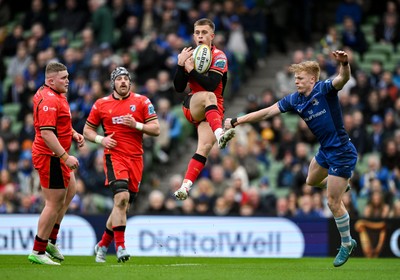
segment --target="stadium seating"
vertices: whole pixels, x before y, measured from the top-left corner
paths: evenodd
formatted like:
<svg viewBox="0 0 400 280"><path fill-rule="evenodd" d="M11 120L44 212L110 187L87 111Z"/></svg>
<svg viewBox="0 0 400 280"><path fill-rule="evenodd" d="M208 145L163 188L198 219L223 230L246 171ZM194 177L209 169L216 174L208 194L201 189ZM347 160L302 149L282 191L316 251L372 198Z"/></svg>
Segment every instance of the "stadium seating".
<svg viewBox="0 0 400 280"><path fill-rule="evenodd" d="M392 53L391 58L391 62L395 63L396 64L400 64L400 52L396 52L398 53Z"/></svg>
<svg viewBox="0 0 400 280"><path fill-rule="evenodd" d="M371 45L370 44L368 52L380 53L385 54L387 59L390 59L394 51L394 48L392 44L375 43Z"/></svg>
<svg viewBox="0 0 400 280"><path fill-rule="evenodd" d="M363 55L363 62L366 63L371 63L375 61L379 61L383 63L383 64L387 62L388 60L386 55L382 53L370 52L368 52Z"/></svg>
<svg viewBox="0 0 400 280"><path fill-rule="evenodd" d="M16 123L18 114L20 110L21 106L21 104L19 103L7 103L3 105L3 112L4 116L10 117L12 119L13 123L13 125Z"/></svg>

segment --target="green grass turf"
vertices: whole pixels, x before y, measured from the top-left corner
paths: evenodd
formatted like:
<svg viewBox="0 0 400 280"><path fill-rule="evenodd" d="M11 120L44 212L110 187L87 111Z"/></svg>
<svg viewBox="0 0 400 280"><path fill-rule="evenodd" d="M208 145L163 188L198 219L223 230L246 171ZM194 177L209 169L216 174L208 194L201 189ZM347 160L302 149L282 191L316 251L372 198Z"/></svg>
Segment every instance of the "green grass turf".
<svg viewBox="0 0 400 280"><path fill-rule="evenodd" d="M305 279L309 280L316 279L320 280L331 279L359 279L363 280L400 279L400 260L384 258L379 259L351 258L346 264L339 268L334 268L332 264L333 258L271 259L241 258L200 258L170 257L134 257L125 263L117 263L115 256L108 256L107 263L99 264L94 262L94 257L66 256L66 260L59 266L36 265L29 263L26 256L0 255L0 279L18 279L38 279L67 280L81 279L86 280L137 279L144 280L173 279L196 280L201 279L232 280L247 279L251 280L262 279Z"/></svg>

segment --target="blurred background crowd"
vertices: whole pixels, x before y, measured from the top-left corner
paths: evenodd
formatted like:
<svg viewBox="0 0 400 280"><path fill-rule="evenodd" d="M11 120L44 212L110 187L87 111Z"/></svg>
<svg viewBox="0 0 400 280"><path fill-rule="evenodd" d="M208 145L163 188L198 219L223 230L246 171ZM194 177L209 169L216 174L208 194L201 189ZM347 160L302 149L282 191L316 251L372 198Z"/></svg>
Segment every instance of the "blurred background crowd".
<svg viewBox="0 0 400 280"><path fill-rule="evenodd" d="M145 167L139 198L131 210L132 214L173 215L219 215L305 217L330 217L325 201L325 191L305 184L309 163L319 145L302 120L295 115L285 114L268 121L236 128L237 135L225 150L220 150L215 146L199 179L195 184L190 198L182 202L176 201L172 194L180 186L184 169L176 167L192 155L195 132L183 117L180 105L184 95L175 92L172 81L179 52L183 47L193 45L191 37L194 21L204 17L212 18L216 25L215 45L227 54L229 65L229 82L224 94L230 116L247 113L272 104L284 96L296 90L293 77L287 70L290 64L312 59L320 62L322 79L336 76L338 68L330 54L332 50L343 49L348 52L353 76L340 94L345 126L359 153L359 162L351 183L352 190L344 195L344 202L352 217L384 218L400 216L400 51L398 45L400 38L400 0L366 1L349 0L337 1L297 0L237 0L223 1L201 0L86 0L31 0L23 4L0 0L0 213L39 213L43 204L38 177L32 166L31 147L34 136L32 109L32 96L44 82L44 68L49 61L59 61L67 65L70 76L69 99L74 129L81 133L93 103L99 98L111 93L109 75L116 66L125 66L134 76L133 91L148 96L156 108L162 128L160 138L144 137ZM112 195L104 186L102 149L88 142L83 149L73 148L72 153L79 158L80 168L76 171L78 191L70 206L70 214L106 214L112 207ZM254 75L270 75L261 92L247 92L246 88ZM269 61L280 57L279 66L271 71ZM232 106L240 96L246 96L243 104Z"/></svg>

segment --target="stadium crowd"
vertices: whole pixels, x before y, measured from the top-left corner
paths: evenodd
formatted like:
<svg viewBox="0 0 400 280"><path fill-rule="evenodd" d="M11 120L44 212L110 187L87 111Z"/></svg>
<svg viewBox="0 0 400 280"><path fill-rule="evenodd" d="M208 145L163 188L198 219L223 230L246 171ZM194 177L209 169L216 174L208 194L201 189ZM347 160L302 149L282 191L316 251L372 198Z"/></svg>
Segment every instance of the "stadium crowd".
<svg viewBox="0 0 400 280"><path fill-rule="evenodd" d="M237 127L236 136L226 149L220 151L216 145L208 158L206 167L195 184L190 197L184 201L176 201L172 194L180 185L183 174L177 173L170 177L167 190L160 187L159 177L165 165L174 163L184 152L186 139L197 135L181 116L180 105L183 98L175 92L171 80L175 71L177 55L184 46L191 45L192 23L201 17L210 17L216 24L217 33L214 43L227 54L229 62L229 85L224 94L227 100L232 100L249 77L269 55L272 42L282 53L287 53L286 39L270 38L268 28L278 31L285 26L276 15L289 13L291 1L235 1L190 1L154 0L132 1L121 0L55 1L33 0L27 13L13 14L6 1L0 1L0 28L1 32L0 87L1 110L0 141L0 213L39 213L43 203L41 196L38 177L32 166L31 157L31 146L34 136L32 109L32 96L44 81L44 68L49 61L57 60L67 65L70 76L68 99L70 103L74 129L81 133L94 101L110 93L109 74L116 66L123 65L134 75L134 91L146 95L156 107L162 130L160 138L144 138L145 156L145 170L141 190L148 193L147 208L139 214L166 215L219 215L302 217L329 217L324 191L305 184L310 158L317 144L304 122L284 115L265 122ZM326 32L315 45L309 37L312 27L302 24L299 39L307 44L308 48L294 50L289 64L307 60L317 60L322 68L321 80L335 75L337 68L330 55L331 50L344 48L350 55L352 78L340 94L346 129L359 152L359 164L351 182L352 190L343 197L352 219L362 217L377 218L400 217L400 61L392 61L393 69L388 68L386 62L377 58L367 59L373 44L386 45L392 48L390 55L397 53L398 34L399 1L382 1L379 5L373 2L368 10L379 12L379 16L371 16L357 1L345 0L337 6L336 22L331 22ZM73 149L81 164L77 172L77 193L70 206L69 213L84 214L108 214L112 206L111 193L104 186L102 150L92 144L82 149ZM266 85L263 93L250 93L242 113L247 113L272 104L285 95L296 90L293 77L287 73L288 63L276 72L275 85ZM363 31L368 17L376 19L373 23L374 36L371 41ZM144 195L138 198L138 203L144 203Z"/></svg>

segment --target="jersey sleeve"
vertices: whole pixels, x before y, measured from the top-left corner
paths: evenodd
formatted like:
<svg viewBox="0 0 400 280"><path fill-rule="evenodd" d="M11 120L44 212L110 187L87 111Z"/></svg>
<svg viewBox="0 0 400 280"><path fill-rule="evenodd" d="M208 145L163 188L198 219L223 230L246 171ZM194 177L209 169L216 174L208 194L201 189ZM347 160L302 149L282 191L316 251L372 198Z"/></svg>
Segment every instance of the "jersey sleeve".
<svg viewBox="0 0 400 280"><path fill-rule="evenodd" d="M92 127L93 128L97 128L100 124L101 123L100 108L101 107L99 102L97 100L92 107L92 108L86 122L86 124Z"/></svg>
<svg viewBox="0 0 400 280"><path fill-rule="evenodd" d="M288 95L284 97L280 100L278 102L278 106L280 111L283 113L294 110L294 100L298 98L297 97L296 93L294 93L289 95Z"/></svg>
<svg viewBox="0 0 400 280"><path fill-rule="evenodd" d="M228 71L228 64L226 54L219 50L217 52L213 53L213 57L211 65L209 70L214 70L224 73Z"/></svg>
<svg viewBox="0 0 400 280"><path fill-rule="evenodd" d="M153 120L158 118L154 107L150 100L146 97L145 96L143 102L143 106L144 122L146 123Z"/></svg>
<svg viewBox="0 0 400 280"><path fill-rule="evenodd" d="M43 98L41 102L38 104L37 109L38 121L39 129L42 130L56 130L57 121L59 112L59 103L56 98L48 97L50 98Z"/></svg>
<svg viewBox="0 0 400 280"><path fill-rule="evenodd" d="M330 79L328 79L326 80L320 84L320 92L324 95L326 95L330 93L335 93L339 92L333 87L332 80Z"/></svg>

